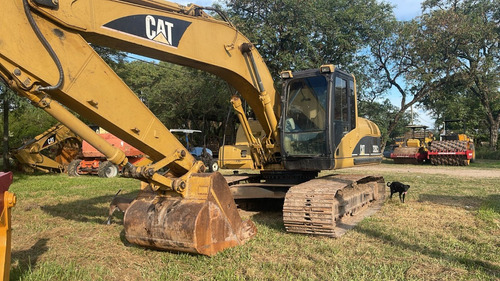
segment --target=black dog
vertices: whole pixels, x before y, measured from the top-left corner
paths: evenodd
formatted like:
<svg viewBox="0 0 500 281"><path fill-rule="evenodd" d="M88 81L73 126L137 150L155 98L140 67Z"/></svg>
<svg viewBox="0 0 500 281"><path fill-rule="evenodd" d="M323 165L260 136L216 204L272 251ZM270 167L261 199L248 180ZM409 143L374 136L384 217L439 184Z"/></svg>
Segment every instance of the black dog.
<svg viewBox="0 0 500 281"><path fill-rule="evenodd" d="M134 199L131 199L118 196L118 195L121 191L121 188L115 195L112 200L110 204L109 214L108 218L106 222L109 225L111 222L112 216L116 209L120 210L118 211L124 212L126 211L130 204Z"/></svg>
<svg viewBox="0 0 500 281"><path fill-rule="evenodd" d="M392 200L392 195L395 193L399 193L399 197L402 203L404 203L406 193L410 187L410 185L407 185L400 182L387 182L387 186L390 187L390 193L391 191L390 197Z"/></svg>

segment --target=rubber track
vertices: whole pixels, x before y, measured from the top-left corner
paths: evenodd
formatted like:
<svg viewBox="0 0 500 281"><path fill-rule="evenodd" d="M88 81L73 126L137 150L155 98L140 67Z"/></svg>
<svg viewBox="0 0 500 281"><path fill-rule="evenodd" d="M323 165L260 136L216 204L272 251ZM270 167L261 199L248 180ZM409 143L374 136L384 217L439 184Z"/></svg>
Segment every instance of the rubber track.
<svg viewBox="0 0 500 281"><path fill-rule="evenodd" d="M339 237L349 229L353 228L359 221L377 211L381 206L385 197L385 185L382 177L351 175L336 175L316 179L291 187L286 195L283 210L283 217L285 228L289 232L328 236L331 237Z"/></svg>

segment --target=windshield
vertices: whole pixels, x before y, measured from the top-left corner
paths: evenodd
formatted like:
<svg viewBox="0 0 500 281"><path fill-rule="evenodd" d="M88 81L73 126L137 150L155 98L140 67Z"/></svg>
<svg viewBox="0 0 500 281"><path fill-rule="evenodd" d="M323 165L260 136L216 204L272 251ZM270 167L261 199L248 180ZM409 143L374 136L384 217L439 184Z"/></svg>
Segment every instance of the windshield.
<svg viewBox="0 0 500 281"><path fill-rule="evenodd" d="M284 147L286 155L321 155L326 154L325 128L326 124L326 111L328 83L324 76L313 77L297 79L289 83L287 90L287 103L285 115L284 134Z"/></svg>

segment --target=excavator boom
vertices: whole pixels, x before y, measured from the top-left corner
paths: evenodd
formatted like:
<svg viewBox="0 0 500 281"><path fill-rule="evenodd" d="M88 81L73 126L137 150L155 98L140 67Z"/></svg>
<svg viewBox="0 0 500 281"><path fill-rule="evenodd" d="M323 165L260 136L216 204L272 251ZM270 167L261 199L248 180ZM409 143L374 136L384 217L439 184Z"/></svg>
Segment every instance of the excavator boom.
<svg viewBox="0 0 500 281"><path fill-rule="evenodd" d="M212 19L202 12L201 7L182 8L164 1L118 1L112 0L90 1L61 1L54 7L48 7L25 0L15 2L12 13L17 12L19 17L8 21L23 28L15 30L10 28L2 32L2 37L10 38L3 43L2 55L14 62L7 76L11 76L14 69L18 69L15 79L32 86L39 82L41 86L54 85L62 79L62 87L51 91L51 97L66 105L71 104L79 114L96 123L155 159L162 159L173 151L156 151L160 148L169 149L159 143L165 142L164 135L169 135L168 143L176 142L168 132L160 132L162 127L141 103L141 108L116 108L116 92L120 93L119 100L127 100L129 105L133 99L138 99L102 61L87 43L90 42L149 57L201 69L215 74L228 81L245 99L255 111L267 135L277 134L277 118L274 112L279 112L279 99L273 87L273 81L260 55L250 47L248 40L229 23ZM59 67L49 51L38 52L46 48L29 23L30 16L52 49L55 57L61 62ZM15 37L23 40L34 51L30 54L18 48ZM191 164L176 162L183 168L173 168L183 174ZM21 12L22 3L27 7L28 12ZM37 58L37 65L32 64L33 56ZM182 147L179 142L170 148Z"/></svg>

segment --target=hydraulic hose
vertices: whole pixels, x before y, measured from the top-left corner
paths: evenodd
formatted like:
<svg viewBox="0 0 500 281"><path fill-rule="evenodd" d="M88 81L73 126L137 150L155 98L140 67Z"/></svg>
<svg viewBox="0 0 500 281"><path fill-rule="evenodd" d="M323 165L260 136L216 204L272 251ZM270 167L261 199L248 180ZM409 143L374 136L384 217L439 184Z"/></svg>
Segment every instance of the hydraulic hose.
<svg viewBox="0 0 500 281"><path fill-rule="evenodd" d="M30 12L30 7L27 0L23 0L23 5L26 16L33 30L42 44L48 52L51 57L55 63L57 67L59 74L59 80L56 85L51 86L39 87L37 91L48 91L55 90L60 88L64 80L64 72L60 61L56 54L46 39L41 32L34 19Z"/></svg>

